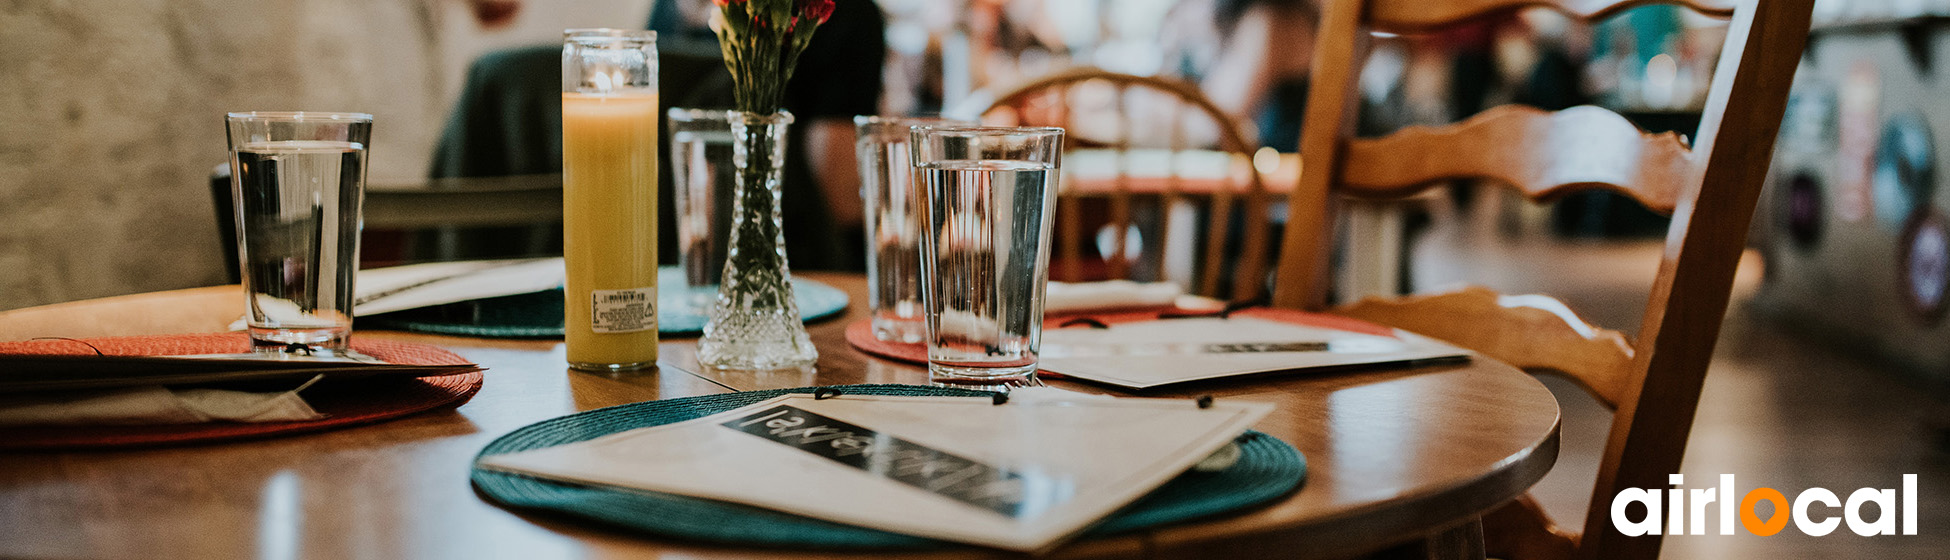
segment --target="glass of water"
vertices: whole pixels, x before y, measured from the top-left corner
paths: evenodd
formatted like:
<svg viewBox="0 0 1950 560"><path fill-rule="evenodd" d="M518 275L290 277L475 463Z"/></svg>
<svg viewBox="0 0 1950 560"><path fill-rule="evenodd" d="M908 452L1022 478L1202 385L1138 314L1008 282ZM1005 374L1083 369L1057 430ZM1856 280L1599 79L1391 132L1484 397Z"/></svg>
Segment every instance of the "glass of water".
<svg viewBox="0 0 1950 560"><path fill-rule="evenodd" d="M675 212L681 266L686 280L687 302L700 314L708 311L717 293L727 254L736 188L732 155L734 138L730 125L730 111L683 108L670 108L667 113L670 142L670 166L673 180Z"/></svg>
<svg viewBox="0 0 1950 560"><path fill-rule="evenodd" d="M239 256L248 307L247 323L255 351L270 353L301 350L310 354L347 355L354 302L354 277L357 269L367 154L372 115L359 113L287 112L243 112L227 114Z"/></svg>
<svg viewBox="0 0 1950 560"><path fill-rule="evenodd" d="M921 255L922 291L926 320L930 381L937 384L1006 390L1010 386L1035 385L1050 248L1050 233L1064 129L1057 128L947 126L918 126L911 129L911 159L928 197Z"/></svg>
<svg viewBox="0 0 1950 560"><path fill-rule="evenodd" d="M936 117L903 117L855 116L857 133L856 152L864 200L868 289L871 327L878 340L917 344L924 340L926 329L922 309L920 259L922 227L927 218L923 211L927 198L915 173L909 147L912 126L937 126L969 123Z"/></svg>

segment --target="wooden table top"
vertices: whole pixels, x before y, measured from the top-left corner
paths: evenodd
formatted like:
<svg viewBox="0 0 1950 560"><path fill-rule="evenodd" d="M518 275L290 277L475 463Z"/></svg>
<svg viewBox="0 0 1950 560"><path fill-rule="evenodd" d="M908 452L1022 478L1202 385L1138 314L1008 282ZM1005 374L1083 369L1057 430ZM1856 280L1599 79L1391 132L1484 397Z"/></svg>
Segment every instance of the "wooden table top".
<svg viewBox="0 0 1950 560"><path fill-rule="evenodd" d="M492 340L365 330L354 335L437 344L490 368L483 391L462 407L369 426L279 439L147 450L0 455L0 557L122 558L126 557L397 558L463 557L708 558L1008 558L1003 552L973 549L901 554L796 553L650 539L501 509L476 496L467 478L472 456L493 439L527 424L577 411L647 400L746 390L849 383L925 383L924 368L866 356L843 342L844 326L864 316L864 282L858 275L803 274L843 289L854 299L846 314L808 326L821 354L816 373L757 376L713 374L696 366L693 338L664 341L659 371L604 375L567 370L560 341ZM1469 364L1211 383L1144 396L1187 397L1201 394L1278 403L1278 409L1255 427L1294 445L1308 458L1310 474L1301 490L1277 504L1237 516L1068 545L1055 558L1160 558L1343 557L1422 537L1475 516L1522 494L1551 468L1558 449L1558 406L1548 389L1514 368L1481 358ZM240 288L224 286L90 300L0 313L0 340L221 331L243 307ZM1111 392L1088 384L1054 383L1076 391Z"/></svg>

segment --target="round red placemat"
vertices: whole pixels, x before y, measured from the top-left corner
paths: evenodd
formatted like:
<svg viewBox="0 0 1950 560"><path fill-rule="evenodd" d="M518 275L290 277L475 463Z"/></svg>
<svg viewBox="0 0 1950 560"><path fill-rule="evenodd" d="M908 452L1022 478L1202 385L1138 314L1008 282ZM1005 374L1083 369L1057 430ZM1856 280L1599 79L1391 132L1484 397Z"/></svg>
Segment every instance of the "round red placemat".
<svg viewBox="0 0 1950 560"><path fill-rule="evenodd" d="M1364 321L1332 315L1274 308L1250 308L1233 311L1231 316L1256 318L1314 327L1335 329L1384 336L1393 336L1393 329ZM921 343L905 343L878 340L873 334L870 319L862 319L849 325L845 333L848 343L864 352L885 358L919 364L927 363L926 345ZM1090 314L1070 314L1048 317L1044 322L1044 329L1064 328L1065 323L1087 318L1107 325L1160 319L1160 311L1152 310ZM1075 326L1067 328L1088 328Z"/></svg>
<svg viewBox="0 0 1950 560"><path fill-rule="evenodd" d="M471 398L483 385L483 374L478 372L411 379L366 380L333 386L323 384L304 391L304 399L326 419L296 422L244 423L217 422L194 424L118 426L56 426L0 428L0 450L31 450L111 448L189 444L299 434L379 422L434 409L457 406ZM115 355L170 355L236 353L249 351L249 339L241 332L106 338L80 340L50 339L0 343L0 353L29 354L57 354L100 353ZM468 364L468 360L438 347L395 341L354 339L353 349L392 363L425 365Z"/></svg>

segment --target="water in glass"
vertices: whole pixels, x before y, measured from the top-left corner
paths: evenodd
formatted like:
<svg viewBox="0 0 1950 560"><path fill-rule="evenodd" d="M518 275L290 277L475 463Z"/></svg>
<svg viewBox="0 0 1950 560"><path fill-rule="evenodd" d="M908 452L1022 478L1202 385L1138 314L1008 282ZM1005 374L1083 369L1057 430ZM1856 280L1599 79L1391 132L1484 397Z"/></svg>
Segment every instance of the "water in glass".
<svg viewBox="0 0 1950 560"><path fill-rule="evenodd" d="M673 133L671 166L675 184L674 197L681 262L688 287L698 289L708 297L714 297L722 274L727 252L735 190L732 157L734 137L727 127L723 130L682 130Z"/></svg>
<svg viewBox="0 0 1950 560"><path fill-rule="evenodd" d="M913 172L909 144L904 133L879 141L864 138L858 147L867 212L866 233L869 255L868 262L870 323L877 339L907 343L921 343L926 333L922 307L920 266L922 214L920 210L927 198Z"/></svg>
<svg viewBox="0 0 1950 560"><path fill-rule="evenodd" d="M930 379L953 384L1010 386L1034 382L1049 258L1050 211L1054 202L1051 164L1039 162L1002 160L944 160L918 165L930 197L927 213L932 234L924 239L922 261L927 310Z"/></svg>
<svg viewBox="0 0 1950 560"><path fill-rule="evenodd" d="M296 343L327 350L344 351L351 328L353 305L352 281L357 265L365 149L359 143L332 141L272 141L246 144L237 149L236 181L243 278L249 297L248 324L256 346L282 346Z"/></svg>

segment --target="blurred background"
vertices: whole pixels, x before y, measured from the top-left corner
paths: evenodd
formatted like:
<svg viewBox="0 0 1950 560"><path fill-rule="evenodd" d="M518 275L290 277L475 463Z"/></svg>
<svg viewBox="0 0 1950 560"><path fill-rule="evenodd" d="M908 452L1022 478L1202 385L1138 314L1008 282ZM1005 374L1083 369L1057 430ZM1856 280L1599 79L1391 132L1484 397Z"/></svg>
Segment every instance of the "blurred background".
<svg viewBox="0 0 1950 560"><path fill-rule="evenodd" d="M370 167L373 185L401 185L436 177L554 171L550 169L482 169L478 162L440 160L443 134L450 154L479 130L456 130L485 97L501 96L520 73L492 75L524 49L545 59L565 27L643 27L665 17L667 53L697 34L701 0L664 0L660 17L652 0L377 0L318 2L207 0L27 1L0 7L0 170L0 309L223 282L223 266L206 178L226 157L219 115L234 110L333 110L370 112L377 116ZM1295 152L1317 4L1308 0L878 0L879 16L844 31L855 36L880 28L880 43L844 54L847 77L876 73L881 78L823 85L826 95L848 95L848 112L979 114L1000 92L1073 66L1178 78L1196 85L1241 125L1254 145ZM1381 38L1363 78L1363 133L1382 133L1405 125L1448 122L1493 105L1515 102L1555 109L1591 102L1621 112L1648 130L1691 132L1723 36L1721 23L1655 5L1587 27L1543 9L1499 17L1441 35ZM1588 237L1661 233L1660 219L1600 194L1511 218L1510 226ZM1942 13L1938 0L1823 1L1818 26ZM828 199L805 228L857 236L858 210L845 207L849 184L828 184L787 195ZM839 243L792 256L801 268L858 268L860 255ZM500 135L529 133L515 125L498 122ZM519 165L547 167L548 155L516 154L539 162ZM469 89L470 67L490 74ZM820 178L845 183L847 166ZM546 75L525 81L549 92ZM1783 150L1820 147L1783 142ZM833 159L813 152L794 159ZM861 10L843 1L841 15Z"/></svg>

